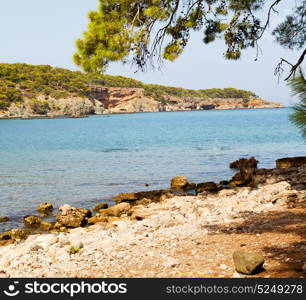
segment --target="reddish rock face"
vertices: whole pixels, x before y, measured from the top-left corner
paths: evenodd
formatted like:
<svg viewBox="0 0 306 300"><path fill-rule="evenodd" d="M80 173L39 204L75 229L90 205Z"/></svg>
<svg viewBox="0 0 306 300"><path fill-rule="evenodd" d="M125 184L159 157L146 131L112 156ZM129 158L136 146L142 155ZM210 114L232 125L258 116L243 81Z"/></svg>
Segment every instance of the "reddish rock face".
<svg viewBox="0 0 306 300"><path fill-rule="evenodd" d="M92 97L98 100L102 103L105 109L109 109L114 108L120 104L120 103L132 100L138 98L145 98L144 91L144 89L140 88L119 88L96 86L92 86Z"/></svg>
<svg viewBox="0 0 306 300"><path fill-rule="evenodd" d="M145 95L144 89L140 88L127 88L95 86L91 86L92 90L91 96L102 103L105 109L110 113L152 111L181 111L200 110L223 109L263 108L282 107L282 105L278 103L270 102L259 99L232 99L216 98L212 99L208 98L207 99L199 98L181 98L169 96L164 96L165 103L162 103L152 98Z"/></svg>

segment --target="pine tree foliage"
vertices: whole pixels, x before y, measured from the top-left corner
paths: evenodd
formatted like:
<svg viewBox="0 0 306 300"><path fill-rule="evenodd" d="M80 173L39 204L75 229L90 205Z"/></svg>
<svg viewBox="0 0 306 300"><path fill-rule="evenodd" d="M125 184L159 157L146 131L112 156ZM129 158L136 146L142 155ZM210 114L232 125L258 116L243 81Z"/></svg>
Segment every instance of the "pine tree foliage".
<svg viewBox="0 0 306 300"><path fill-rule="evenodd" d="M181 55L188 44L192 31L202 31L204 44L212 43L217 39L223 39L226 45L224 56L228 59L236 60L240 58L243 50L250 47L258 47L258 42L269 26L279 4L286 0L158 0L99 0L98 10L89 12L89 22L87 30L77 42L77 51L74 56L75 63L80 66L87 72L104 72L109 63L116 61L127 62L131 61L143 70L149 65L155 65L165 60L174 61ZM305 45L306 29L306 0L291 0L292 12L275 29L273 33L277 41L285 47L292 49L300 49ZM293 75L305 57L301 56L297 66L284 60L280 63L289 63L292 69L289 76ZM277 70L282 71L281 64Z"/></svg>

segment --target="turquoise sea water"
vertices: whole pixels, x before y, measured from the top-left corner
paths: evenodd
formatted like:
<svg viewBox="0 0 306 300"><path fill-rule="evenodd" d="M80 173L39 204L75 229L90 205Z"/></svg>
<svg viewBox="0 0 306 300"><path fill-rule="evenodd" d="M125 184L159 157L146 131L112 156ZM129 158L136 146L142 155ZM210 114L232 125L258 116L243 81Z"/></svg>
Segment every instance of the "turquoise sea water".
<svg viewBox="0 0 306 300"><path fill-rule="evenodd" d="M19 225L22 216L33 213L39 203L49 201L58 206L65 203L90 208L97 202L110 201L112 196L120 192L139 191L169 187L169 181L173 176L186 175L190 181L197 182L229 179L233 173L228 167L229 163L241 157L254 156L261 161L260 167L273 167L277 158L288 156L306 155L306 146L295 127L288 122L289 109L261 109L252 110L201 111L113 115L97 116L81 119L21 120L0 120L0 216L9 216L13 220L6 224L0 224L0 231Z"/></svg>

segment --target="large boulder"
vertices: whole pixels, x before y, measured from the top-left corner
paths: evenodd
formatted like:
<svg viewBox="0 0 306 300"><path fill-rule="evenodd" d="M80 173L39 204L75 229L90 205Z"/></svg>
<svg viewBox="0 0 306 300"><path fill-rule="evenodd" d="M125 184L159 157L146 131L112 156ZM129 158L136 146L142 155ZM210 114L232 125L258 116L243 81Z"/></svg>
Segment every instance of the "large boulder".
<svg viewBox="0 0 306 300"><path fill-rule="evenodd" d="M262 255L256 253L244 251L245 250L239 250L234 252L233 257L234 262L236 271L243 274L251 275L256 274L256 273L261 271L263 267L264 261L264 259Z"/></svg>
<svg viewBox="0 0 306 300"><path fill-rule="evenodd" d="M182 176L177 176L171 179L171 188L174 189L182 189L188 185L188 181L186 177Z"/></svg>
<svg viewBox="0 0 306 300"><path fill-rule="evenodd" d="M306 165L306 157L292 157L290 158L284 158L276 160L276 167L279 168L287 168L298 167Z"/></svg>
<svg viewBox="0 0 306 300"><path fill-rule="evenodd" d="M233 169L238 169L253 168L257 168L259 162L253 157L247 159L246 158L242 158L238 160L231 163L230 164L230 168Z"/></svg>
<svg viewBox="0 0 306 300"><path fill-rule="evenodd" d="M73 228L81 227L86 225L87 223L87 218L91 218L91 214L90 210L82 208L76 208L72 207L69 205L64 205L59 208L59 214L57 214L56 218L57 222L63 226Z"/></svg>

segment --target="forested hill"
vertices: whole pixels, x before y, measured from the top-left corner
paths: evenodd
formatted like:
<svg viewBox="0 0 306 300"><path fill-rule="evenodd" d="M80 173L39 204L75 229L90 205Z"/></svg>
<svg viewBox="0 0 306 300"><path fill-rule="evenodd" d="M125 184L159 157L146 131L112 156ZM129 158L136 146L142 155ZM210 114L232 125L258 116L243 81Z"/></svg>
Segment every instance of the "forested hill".
<svg viewBox="0 0 306 300"><path fill-rule="evenodd" d="M21 102L25 99L34 99L39 95L45 95L57 99L75 96L85 97L89 96L91 90L89 85L99 85L107 87L136 88L143 88L145 96L153 97L154 99L162 102L168 97L186 98L190 99L195 98L208 99L217 98L248 99L257 97L253 92L231 88L219 89L218 88L198 90L194 90L150 84L145 84L134 79L121 76L116 76L97 74L87 74L80 72L72 71L65 69L52 67L48 65L39 65L37 66L19 63L14 64L0 63L0 109L5 110L13 103L17 103Z"/></svg>

